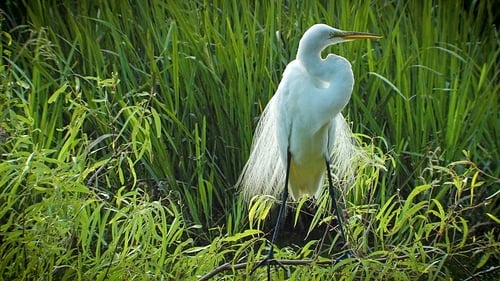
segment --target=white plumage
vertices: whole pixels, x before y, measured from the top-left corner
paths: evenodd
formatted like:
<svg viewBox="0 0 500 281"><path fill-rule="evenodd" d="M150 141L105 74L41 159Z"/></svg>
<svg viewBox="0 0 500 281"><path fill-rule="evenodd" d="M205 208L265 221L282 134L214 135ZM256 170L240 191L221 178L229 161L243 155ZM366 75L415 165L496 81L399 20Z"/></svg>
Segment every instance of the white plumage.
<svg viewBox="0 0 500 281"><path fill-rule="evenodd" d="M300 41L296 59L288 64L275 94L269 102L262 114L254 136L250 155L237 184L240 188L244 197L248 200L255 195L264 194L276 196L283 191L288 150L291 155L289 183L289 191L295 200L305 195L318 197L321 192L326 168L325 161L327 160L333 165L334 177L338 186L342 187L354 178L354 160L358 152L350 129L341 113L351 97L354 81L350 63L345 58L331 53L325 58L321 58L321 52L329 45L361 38L381 38L375 34L342 31L323 24L316 24L307 30Z"/></svg>

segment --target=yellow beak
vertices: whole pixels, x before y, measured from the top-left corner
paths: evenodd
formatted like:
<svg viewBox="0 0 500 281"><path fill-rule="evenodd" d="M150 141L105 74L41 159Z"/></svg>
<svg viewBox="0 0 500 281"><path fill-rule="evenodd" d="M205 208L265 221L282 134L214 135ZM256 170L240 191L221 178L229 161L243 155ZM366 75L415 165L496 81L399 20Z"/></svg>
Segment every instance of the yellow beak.
<svg viewBox="0 0 500 281"><path fill-rule="evenodd" d="M346 40L366 39L378 39L382 38L382 36L377 34L361 32L356 32L346 31L339 35L338 37L340 37Z"/></svg>

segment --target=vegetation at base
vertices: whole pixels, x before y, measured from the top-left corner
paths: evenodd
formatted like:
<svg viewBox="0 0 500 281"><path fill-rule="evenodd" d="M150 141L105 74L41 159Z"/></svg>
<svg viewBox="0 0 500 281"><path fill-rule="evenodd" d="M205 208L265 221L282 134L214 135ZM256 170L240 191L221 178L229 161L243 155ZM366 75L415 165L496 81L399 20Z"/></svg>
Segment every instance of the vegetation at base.
<svg viewBox="0 0 500 281"><path fill-rule="evenodd" d="M291 266L290 280L441 280L484 278L495 281L500 275L500 178L499 38L494 1L306 1L128 1L47 1L5 1L0 16L0 280L197 280L221 264L249 262L245 269L220 272L215 279L259 280L267 276L263 268L248 276L253 264L267 254L264 224L276 199L261 195L250 202L242 201L234 184L248 155L256 120L275 90L286 64L293 59L302 33L313 23L323 22L345 30L365 31L383 34L383 40L346 43L327 49L351 60L356 81L353 96L344 113L367 153L378 161L361 167L359 178L341 197L349 245L357 256L325 267L324 263L339 256L338 234L334 229L332 241L309 238L304 232L302 245L290 243L275 250L277 259L314 259L310 265ZM332 224L327 196L319 198L309 231ZM293 204L297 215L303 210L305 199ZM274 279L285 279L284 270L273 270Z"/></svg>

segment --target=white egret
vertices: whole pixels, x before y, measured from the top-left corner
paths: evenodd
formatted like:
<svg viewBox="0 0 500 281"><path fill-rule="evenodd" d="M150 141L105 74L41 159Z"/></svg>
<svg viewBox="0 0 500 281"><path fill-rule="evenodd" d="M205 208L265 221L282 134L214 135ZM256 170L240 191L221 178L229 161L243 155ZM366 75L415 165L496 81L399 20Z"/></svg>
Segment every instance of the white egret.
<svg viewBox="0 0 500 281"><path fill-rule="evenodd" d="M326 170L328 176L329 189L340 228L342 243L346 241L339 211L337 207L329 164L333 165L336 177L345 180L355 175L350 163L356 151L352 138L352 134L341 113L351 97L354 81L351 65L345 58L331 53L323 59L321 52L328 46L357 39L376 39L382 37L375 34L339 30L324 24L316 24L309 28L300 39L296 59L288 64L275 94L267 105L261 117L255 133L249 158L238 181L238 185L241 189L243 196L247 199L259 194L268 194L276 196L283 189L282 200L268 256L259 264L254 269L266 262L269 276L269 264L282 265L274 260L273 250L289 191L295 200L304 195L318 197L321 193Z"/></svg>

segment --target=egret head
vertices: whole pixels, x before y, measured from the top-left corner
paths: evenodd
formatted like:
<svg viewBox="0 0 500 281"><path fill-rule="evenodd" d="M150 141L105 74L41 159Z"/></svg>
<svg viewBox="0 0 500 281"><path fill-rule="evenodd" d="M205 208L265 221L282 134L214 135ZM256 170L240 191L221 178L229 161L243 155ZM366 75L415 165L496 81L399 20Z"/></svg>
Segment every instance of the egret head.
<svg viewBox="0 0 500 281"><path fill-rule="evenodd" d="M340 30L332 27L325 24L315 24L306 31L302 37L299 43L299 53L303 51L311 54L315 53L319 53L328 46L344 42L346 42L358 39L377 39L382 37L376 34L360 32L346 31Z"/></svg>

